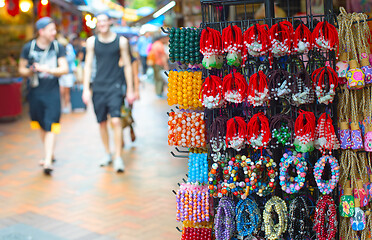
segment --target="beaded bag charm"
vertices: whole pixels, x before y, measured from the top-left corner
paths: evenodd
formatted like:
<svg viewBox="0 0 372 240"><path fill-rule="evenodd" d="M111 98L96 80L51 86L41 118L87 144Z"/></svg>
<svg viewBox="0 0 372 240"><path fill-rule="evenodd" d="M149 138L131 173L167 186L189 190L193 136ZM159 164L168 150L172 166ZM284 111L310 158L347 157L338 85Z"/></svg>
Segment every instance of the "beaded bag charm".
<svg viewBox="0 0 372 240"><path fill-rule="evenodd" d="M312 44L311 32L308 28L307 26L302 23L296 28L294 35L293 42L293 50L295 53L299 53L302 54L312 49L313 43Z"/></svg>
<svg viewBox="0 0 372 240"><path fill-rule="evenodd" d="M266 148L268 145L271 139L271 132L270 130L268 118L261 112L258 113L254 115L253 115L249 122L248 122L246 131L247 133L247 141L253 148L258 149Z"/></svg>
<svg viewBox="0 0 372 240"><path fill-rule="evenodd" d="M291 85L292 93L292 103L296 106L298 106L306 104L310 104L314 102L314 91L312 87L312 84L310 76L306 70L304 69L303 69L297 73L294 77L295 78Z"/></svg>
<svg viewBox="0 0 372 240"><path fill-rule="evenodd" d="M270 28L269 33L271 44L270 53L275 57L280 57L291 53L293 38L293 33L294 33L292 24L288 21L283 21L274 25Z"/></svg>
<svg viewBox="0 0 372 240"><path fill-rule="evenodd" d="M245 141L246 131L247 125L242 117L233 117L227 121L226 138L226 145L228 148L232 148L238 151L245 147Z"/></svg>
<svg viewBox="0 0 372 240"><path fill-rule="evenodd" d="M331 68L327 66L316 69L312 74L312 80L315 87L315 92L319 103L323 103L327 105L330 103L332 103L336 92L335 91L338 85L338 77L336 72Z"/></svg>
<svg viewBox="0 0 372 240"><path fill-rule="evenodd" d="M269 97L269 92L267 84L267 78L263 71L258 71L258 72L254 74L250 77L249 82L247 94L247 102L254 106L260 106L264 105L267 101Z"/></svg>
<svg viewBox="0 0 372 240"><path fill-rule="evenodd" d="M242 61L243 45L243 39L242 30L237 26L236 25L232 26L230 24L230 26L223 29L222 34L223 49L224 53L227 53L226 59L229 66L233 66L238 67L240 66Z"/></svg>
<svg viewBox="0 0 372 240"><path fill-rule="evenodd" d="M226 101L234 103L239 103L243 102L246 98L247 91L248 87L247 81L246 80L242 74L238 72L234 73L231 73L225 76L223 80L223 95Z"/></svg>
<svg viewBox="0 0 372 240"><path fill-rule="evenodd" d="M294 129L295 133L295 137L294 144L296 151L304 153L306 152L310 152L314 150L315 131L316 127L316 119L314 113L306 111L300 110L299 111L299 115L296 120Z"/></svg>
<svg viewBox="0 0 372 240"><path fill-rule="evenodd" d="M200 51L203 55L204 57L202 61L202 63L205 68L211 70L209 69L215 68L219 69L221 68L223 64L223 60L222 37L220 32L211 28L207 27L207 28L202 30L200 41Z"/></svg>
<svg viewBox="0 0 372 240"><path fill-rule="evenodd" d="M268 87L270 92L270 96L269 99L273 100L277 100L280 98L284 98L289 95L291 94L292 90L291 91L292 80L292 76L286 71L282 69L278 69L270 72L268 76L269 80Z"/></svg>
<svg viewBox="0 0 372 240"><path fill-rule="evenodd" d="M318 48L318 49L331 51L333 50L337 51L336 56L338 55L339 41L337 29L331 24L326 21L322 21L324 22L319 22L315 28L312 33L312 41L314 44L314 46Z"/></svg>
<svg viewBox="0 0 372 240"><path fill-rule="evenodd" d="M326 113L323 113L318 120L317 126L316 129L315 139L316 139L314 143L316 148L320 150L323 154L327 154L326 150L328 150L330 155L333 149L338 149L340 148L340 144L335 132L332 120L330 116Z"/></svg>
<svg viewBox="0 0 372 240"><path fill-rule="evenodd" d="M268 30L268 26L265 24L266 25L255 24L247 29L244 33L243 35L244 43L245 47L243 53L243 64L245 64L245 60L248 58L248 54L254 57L257 57L265 55L268 51L270 46L270 42Z"/></svg>
<svg viewBox="0 0 372 240"><path fill-rule="evenodd" d="M200 90L199 97L199 99L204 107L211 109L212 108L216 108L221 107L224 101L223 102L222 86L222 82L221 78L217 76L212 75L208 77L207 77L204 82Z"/></svg>

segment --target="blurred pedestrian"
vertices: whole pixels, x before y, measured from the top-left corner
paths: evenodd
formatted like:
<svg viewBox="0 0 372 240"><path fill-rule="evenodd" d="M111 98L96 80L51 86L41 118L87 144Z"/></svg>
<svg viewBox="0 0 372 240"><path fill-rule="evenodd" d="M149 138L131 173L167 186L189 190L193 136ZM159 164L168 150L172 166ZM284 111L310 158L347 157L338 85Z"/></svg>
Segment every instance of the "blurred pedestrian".
<svg viewBox="0 0 372 240"><path fill-rule="evenodd" d="M140 59L142 66L142 72L143 76L145 76L147 71L148 66L147 65L147 59L149 48L152 43L151 33L150 32L146 32L145 34L139 37L137 44L137 50L140 57Z"/></svg>
<svg viewBox="0 0 372 240"><path fill-rule="evenodd" d="M62 113L66 114L71 112L71 102L70 97L71 87L73 86L76 79L75 78L74 72L76 68L76 62L75 64L76 56L74 49L72 45L67 39L62 36L61 35L58 39L59 43L60 43L65 47L66 51L66 58L68 63L69 71L67 74L63 75L59 78L60 90L61 97L62 103Z"/></svg>
<svg viewBox="0 0 372 240"><path fill-rule="evenodd" d="M90 101L91 93L89 88L91 75L93 58L96 57L96 73L95 78L92 84L93 96L92 96L94 108L99 125L102 141L106 152L105 157L100 161L100 166L105 166L111 163L112 159L110 150L107 120L107 115L110 114L112 123L114 130L114 143L115 147L114 162L114 169L118 172L123 172L125 167L121 156L122 150L122 138L121 107L123 103L125 95L129 104L132 104L135 98L133 87L133 73L131 63L128 40L110 31L110 27L112 20L107 13L100 13L96 16L97 20L96 30L98 34L87 39L86 48L86 55L84 73L84 81L83 100L86 104ZM123 60L126 85L122 75L123 68L119 66L120 56Z"/></svg>
<svg viewBox="0 0 372 240"><path fill-rule="evenodd" d="M30 116L32 121L30 126L34 129L41 129L41 137L44 144L44 158L40 163L43 165L45 174L49 174L53 171L52 164L52 159L54 154L55 138L55 134L59 133L60 129L60 117L61 111L60 94L58 78L68 72L68 64L66 58L66 53L64 47L55 40L56 34L56 26L52 18L47 17L43 17L36 22L36 28L38 32L38 37L25 44L22 50L19 63L19 73L23 76L29 78L30 88L28 96Z"/></svg>
<svg viewBox="0 0 372 240"><path fill-rule="evenodd" d="M149 54L152 54L154 57L154 64L153 66L154 70L155 92L160 98L163 94L165 82L164 78L162 76L162 71L167 70L169 69L168 62L168 56L165 51L165 45L167 45L170 38L166 35L162 35L152 44L151 49Z"/></svg>

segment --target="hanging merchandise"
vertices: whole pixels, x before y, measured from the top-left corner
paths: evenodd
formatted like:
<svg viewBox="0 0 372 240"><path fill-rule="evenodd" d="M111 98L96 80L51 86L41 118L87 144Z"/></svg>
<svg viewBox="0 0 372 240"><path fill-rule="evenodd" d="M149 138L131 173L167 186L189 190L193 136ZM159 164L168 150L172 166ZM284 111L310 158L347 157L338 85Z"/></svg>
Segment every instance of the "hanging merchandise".
<svg viewBox="0 0 372 240"><path fill-rule="evenodd" d="M199 100L202 104L205 107L210 109L213 108L218 108L222 106L224 102L222 90L222 82L221 78L217 76L212 75L208 77L206 77L204 82L200 90L199 96Z"/></svg>
<svg viewBox="0 0 372 240"><path fill-rule="evenodd" d="M273 116L270 120L270 128L272 135L271 147L273 148L277 148L281 146L285 147L289 147L293 146L294 136L294 124L292 118L286 115L282 114L280 114Z"/></svg>
<svg viewBox="0 0 372 240"><path fill-rule="evenodd" d="M293 42L293 52L302 54L312 49L313 45L312 41L311 32L308 28L307 26L302 23L296 28L294 35Z"/></svg>
<svg viewBox="0 0 372 240"><path fill-rule="evenodd" d="M267 239L272 240L279 239L283 233L287 230L288 220L288 215L286 203L283 200L276 196L274 196L265 204L265 208L263 212L263 220L264 220L263 224L265 232L265 235ZM273 219L272 218L272 211L274 210L278 216L278 222L279 223L275 224Z"/></svg>
<svg viewBox="0 0 372 240"><path fill-rule="evenodd" d="M305 69L301 69L294 77L294 79L291 84L292 99L293 105L298 106L313 103L315 99L314 95L314 91L312 86L312 82L309 74Z"/></svg>
<svg viewBox="0 0 372 240"><path fill-rule="evenodd" d="M201 102L199 100L199 93L202 83L202 71L193 71L190 69L186 71L169 71L168 78L168 90L167 99L170 106L178 104L182 108L198 108L202 106Z"/></svg>
<svg viewBox="0 0 372 240"><path fill-rule="evenodd" d="M295 122L295 128L294 126L295 135L294 146L296 147L296 151L304 153L306 152L310 152L314 150L315 133L316 125L316 121L314 113L306 111L300 110L297 118Z"/></svg>
<svg viewBox="0 0 372 240"><path fill-rule="evenodd" d="M345 188L342 197L341 195L339 210L341 218L342 217L353 217L355 213L355 206L353 192L351 187L350 189L350 180L348 185L347 183L346 190Z"/></svg>
<svg viewBox="0 0 372 240"><path fill-rule="evenodd" d="M318 48L319 49L329 51L336 51L336 54L338 54L339 48L339 42L338 33L335 27L331 24L326 21L322 21L324 22L319 22L314 29L312 33L312 40L314 44L314 46Z"/></svg>
<svg viewBox="0 0 372 240"><path fill-rule="evenodd" d="M238 72L234 73L231 73L225 76L223 80L223 93L224 99L228 102L236 103L240 103L244 101L246 99L248 86L247 82L242 74Z"/></svg>
<svg viewBox="0 0 372 240"><path fill-rule="evenodd" d="M310 235L310 221L309 216L310 214L306 200L302 197L301 196L294 199L289 206L288 229L289 234L291 239L295 240L299 240L308 239Z"/></svg>
<svg viewBox="0 0 372 240"><path fill-rule="evenodd" d="M212 240L212 223L208 222L195 223L191 221L184 221L183 224L182 232L182 236L181 240L192 240L190 239L197 240Z"/></svg>
<svg viewBox="0 0 372 240"><path fill-rule="evenodd" d="M270 92L270 96L269 99L272 100L277 100L280 98L284 98L291 94L292 93L291 86L293 81L292 80L292 76L286 71L281 69L277 69L270 72L269 71L268 80L269 78L268 87Z"/></svg>
<svg viewBox="0 0 372 240"><path fill-rule="evenodd" d="M223 62L222 36L220 32L211 28L207 27L207 28L202 30L200 41L200 51L203 55L202 65L207 69L217 68L218 69L222 68Z"/></svg>
<svg viewBox="0 0 372 240"><path fill-rule="evenodd" d="M227 124L228 118L224 116L219 116L214 119L214 120L211 125L209 135L210 146L212 151L211 156L212 157L214 162L217 162L221 160L221 158L224 158L224 153L226 149L226 143L225 145L226 138L226 134Z"/></svg>
<svg viewBox="0 0 372 240"><path fill-rule="evenodd" d="M338 75L339 79L339 83L344 85L345 84L347 83L346 74L349 68L349 65L347 61L347 53L344 52L340 55L339 62L336 63L336 71Z"/></svg>
<svg viewBox="0 0 372 240"><path fill-rule="evenodd" d="M200 149L190 149L188 168L189 169L188 174L188 178L187 182L192 183L203 184L207 184L208 182L208 174L207 176L208 168L207 151Z"/></svg>
<svg viewBox="0 0 372 240"><path fill-rule="evenodd" d="M215 229L215 236L217 240L230 240L233 236L236 228L235 225L235 206L234 202L230 199L226 197L224 197L220 199L216 212L216 214L214 223Z"/></svg>
<svg viewBox="0 0 372 240"><path fill-rule="evenodd" d="M358 66L358 62L355 60L349 60L351 61L349 63L350 67L346 74L347 81L347 85L349 89L359 89L363 88L365 84L364 81L365 75L363 71Z"/></svg>
<svg viewBox="0 0 372 240"><path fill-rule="evenodd" d="M238 26L234 25L235 26L230 25L230 26L223 29L222 33L222 37L223 49L224 53L227 53L226 59L229 66L233 66L238 67L240 66L242 61L243 45L243 37L241 29Z"/></svg>
<svg viewBox="0 0 372 240"><path fill-rule="evenodd" d="M316 210L314 218L314 230L316 233L317 239L322 240L334 240L337 232L337 215L336 206L333 199L328 195L323 195L325 196L321 196L316 205Z"/></svg>
<svg viewBox="0 0 372 240"><path fill-rule="evenodd" d="M248 124L246 125L247 127L246 132L247 130L247 143L251 145L254 149L259 149L266 148L268 145L271 139L271 132L270 130L268 118L261 112L258 113L254 115L253 115Z"/></svg>
<svg viewBox="0 0 372 240"><path fill-rule="evenodd" d="M323 113L318 120L318 121L315 134L315 143L314 141L315 148L319 149L323 154L327 154L326 150L328 150L330 155L332 150L334 150L339 149L340 145L336 135L331 117L327 113Z"/></svg>
<svg viewBox="0 0 372 240"><path fill-rule="evenodd" d="M243 50L243 58L242 65L244 66L249 54L250 56L257 57L261 56L266 55L268 51L270 46L270 42L268 30L269 29L267 25L254 24L254 25L250 27L244 32L243 36L245 48Z"/></svg>
<svg viewBox="0 0 372 240"><path fill-rule="evenodd" d="M337 185L339 178L339 167L338 160L332 156L330 155L327 155L323 156L315 163L314 168L314 176L318 187L320 192L323 194L330 194L337 186ZM328 179L330 180L324 180L325 168L326 165L329 165L331 174L331 175Z"/></svg>
<svg viewBox="0 0 372 240"><path fill-rule="evenodd" d="M238 151L245 147L246 130L247 126L247 125L242 117L234 117L230 119L229 119L226 124L227 125L226 132L226 145L228 148L232 148Z"/></svg>
<svg viewBox="0 0 372 240"><path fill-rule="evenodd" d="M307 163L304 158L303 158L301 153L291 152L287 152L289 153L284 153L279 166L280 166L280 173L279 177L280 183L282 190L289 194L293 194L298 192L305 184L305 180L307 169ZM297 176L294 178L290 176L288 172L289 168L293 164L296 170Z"/></svg>
<svg viewBox="0 0 372 240"><path fill-rule="evenodd" d="M333 102L334 97L336 93L336 89L338 85L338 77L336 72L331 68L327 66L316 69L312 74L312 80L315 87L315 92L318 99L319 103L323 103L327 105Z"/></svg>
<svg viewBox="0 0 372 240"><path fill-rule="evenodd" d="M287 21L283 21L276 24L275 24L270 28L269 33L271 44L270 53L275 57L280 57L291 54L293 38L294 33L292 24Z"/></svg>
<svg viewBox="0 0 372 240"><path fill-rule="evenodd" d="M172 62L178 62L181 64L190 64L192 65L201 63L199 39L200 30L196 28L172 28L168 31L170 32L169 37L169 60Z"/></svg>
<svg viewBox="0 0 372 240"><path fill-rule="evenodd" d="M256 234L258 233L260 224L261 224L261 214L258 205L253 199L249 198L243 200L239 200L239 201L236 207L236 223L237 231L239 236L251 238Z"/></svg>
<svg viewBox="0 0 372 240"><path fill-rule="evenodd" d="M267 78L263 71L258 71L258 72L254 74L250 77L249 82L247 94L247 102L254 106L262 106L268 101L269 97L269 90L267 84Z"/></svg>
<svg viewBox="0 0 372 240"><path fill-rule="evenodd" d="M354 216L350 219L353 231L362 231L365 227L366 223L366 219L365 216L364 211L360 208L361 206L359 201L356 201L355 204L355 211Z"/></svg>

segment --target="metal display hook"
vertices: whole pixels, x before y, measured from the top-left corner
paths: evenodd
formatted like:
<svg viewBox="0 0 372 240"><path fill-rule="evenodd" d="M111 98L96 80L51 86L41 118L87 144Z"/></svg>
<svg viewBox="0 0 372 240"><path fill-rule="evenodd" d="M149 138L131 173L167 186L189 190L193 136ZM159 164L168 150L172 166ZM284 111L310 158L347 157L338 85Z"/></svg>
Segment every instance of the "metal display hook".
<svg viewBox="0 0 372 240"><path fill-rule="evenodd" d="M180 153L189 153L189 151L181 150L180 151L178 147L175 147L176 150Z"/></svg>
<svg viewBox="0 0 372 240"><path fill-rule="evenodd" d="M172 151L170 152L173 157L180 158L188 158L188 156L182 155L177 155Z"/></svg>
<svg viewBox="0 0 372 240"><path fill-rule="evenodd" d="M163 27L160 27L163 32L167 34L170 34L169 28L168 27L166 31Z"/></svg>

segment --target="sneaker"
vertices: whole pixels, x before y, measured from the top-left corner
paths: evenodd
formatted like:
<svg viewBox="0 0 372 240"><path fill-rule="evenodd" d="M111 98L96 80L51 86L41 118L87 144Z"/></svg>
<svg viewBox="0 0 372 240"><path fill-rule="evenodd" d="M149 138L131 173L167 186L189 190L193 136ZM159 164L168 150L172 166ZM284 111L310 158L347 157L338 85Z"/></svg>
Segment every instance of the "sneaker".
<svg viewBox="0 0 372 240"><path fill-rule="evenodd" d="M101 167L106 166L112 163L111 154L105 154L104 158L101 160L100 165Z"/></svg>
<svg viewBox="0 0 372 240"><path fill-rule="evenodd" d="M120 157L119 157L115 159L114 162L114 170L117 172L124 172L125 167L124 164L123 159Z"/></svg>

